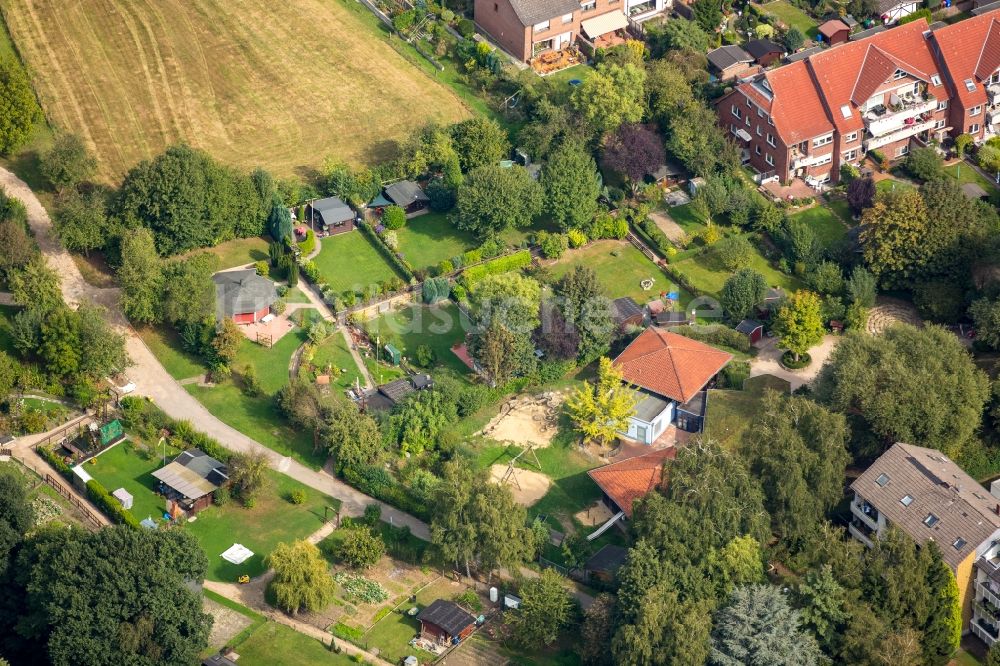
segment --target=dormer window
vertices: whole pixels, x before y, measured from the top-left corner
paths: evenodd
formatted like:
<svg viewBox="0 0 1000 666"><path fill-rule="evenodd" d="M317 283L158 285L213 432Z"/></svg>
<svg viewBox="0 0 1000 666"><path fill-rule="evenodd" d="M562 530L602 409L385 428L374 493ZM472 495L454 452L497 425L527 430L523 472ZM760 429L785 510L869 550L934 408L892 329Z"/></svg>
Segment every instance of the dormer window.
<svg viewBox="0 0 1000 666"><path fill-rule="evenodd" d="M939 521L939 518L933 513L929 513L922 522L929 528L933 528Z"/></svg>
<svg viewBox="0 0 1000 666"><path fill-rule="evenodd" d="M936 86L940 86L942 83L940 76L937 74L933 74L931 77L931 81L932 85Z"/></svg>
<svg viewBox="0 0 1000 666"><path fill-rule="evenodd" d="M843 118L848 119L852 117L852 112L850 106L845 104L841 106L840 110Z"/></svg>
<svg viewBox="0 0 1000 666"><path fill-rule="evenodd" d="M902 70L898 69L897 69L894 74L893 76L893 80L897 80L903 78L907 76L907 73Z"/></svg>
<svg viewBox="0 0 1000 666"><path fill-rule="evenodd" d="M975 85L972 79L966 79L964 82L965 87L968 92L973 92L975 89Z"/></svg>
<svg viewBox="0 0 1000 666"><path fill-rule="evenodd" d="M881 473L875 480L876 484L881 487L885 487L889 482L890 478L886 473Z"/></svg>
<svg viewBox="0 0 1000 666"><path fill-rule="evenodd" d="M913 501L913 497L908 494L901 498L900 502L904 507L908 507Z"/></svg>

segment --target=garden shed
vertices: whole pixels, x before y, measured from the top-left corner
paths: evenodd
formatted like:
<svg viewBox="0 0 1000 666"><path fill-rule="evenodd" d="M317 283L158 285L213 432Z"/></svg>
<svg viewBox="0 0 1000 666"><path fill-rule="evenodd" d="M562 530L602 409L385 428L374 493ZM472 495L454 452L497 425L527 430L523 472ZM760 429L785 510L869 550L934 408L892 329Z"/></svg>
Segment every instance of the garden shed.
<svg viewBox="0 0 1000 666"><path fill-rule="evenodd" d="M417 617L421 624L421 636L426 639L433 640L443 643L457 643L471 635L475 627L475 618L454 602L438 599L421 611Z"/></svg>
<svg viewBox="0 0 1000 666"><path fill-rule="evenodd" d="M594 578L606 582L610 582L618 570L626 561L628 552L626 548L611 544L606 544L589 558L584 565L584 571L588 580Z"/></svg>
<svg viewBox="0 0 1000 666"><path fill-rule="evenodd" d="M229 483L227 466L198 449L191 449L181 453L171 463L151 473L160 482L159 490L167 499L167 511L173 518L183 514L194 515L199 511L211 505L213 492L219 488Z"/></svg>
<svg viewBox="0 0 1000 666"><path fill-rule="evenodd" d="M736 331L746 336L749 340L751 344L758 342L763 337L764 329L763 324L758 321L751 319L743 319L736 327Z"/></svg>
<svg viewBox="0 0 1000 666"><path fill-rule="evenodd" d="M832 19L819 26L818 31L825 41L831 45L835 45L847 42L850 34L850 27L840 19Z"/></svg>
<svg viewBox="0 0 1000 666"><path fill-rule="evenodd" d="M391 343L387 343L384 347L387 357L387 359L393 366L398 367L401 361L401 351Z"/></svg>
<svg viewBox="0 0 1000 666"><path fill-rule="evenodd" d="M621 330L629 326L641 326L644 321L644 310L630 297L615 298L612 302L612 315L615 322Z"/></svg>
<svg viewBox="0 0 1000 666"><path fill-rule="evenodd" d="M352 230L356 216L355 211L339 198L334 196L316 200L310 204L307 217L312 227L328 234L337 234Z"/></svg>
<svg viewBox="0 0 1000 666"><path fill-rule="evenodd" d="M408 180L402 180L385 187L384 193L386 198L396 205L402 208L408 213L412 213L424 209L429 204L429 199L416 182Z"/></svg>
<svg viewBox="0 0 1000 666"><path fill-rule="evenodd" d="M130 493L124 488L117 488L112 494L121 504L123 508L127 510L132 508L134 499L131 493Z"/></svg>

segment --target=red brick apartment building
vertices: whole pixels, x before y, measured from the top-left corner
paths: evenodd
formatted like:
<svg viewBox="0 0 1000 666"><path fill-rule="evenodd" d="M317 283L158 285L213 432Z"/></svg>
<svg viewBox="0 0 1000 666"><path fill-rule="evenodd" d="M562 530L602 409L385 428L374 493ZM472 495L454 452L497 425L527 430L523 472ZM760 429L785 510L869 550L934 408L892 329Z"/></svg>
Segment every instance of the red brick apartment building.
<svg viewBox="0 0 1000 666"><path fill-rule="evenodd" d="M858 164L868 151L878 150L891 161L905 156L912 147L969 132L978 143L995 134L1000 115L1000 10L931 31L924 18L855 42L839 45L744 81L716 103L720 122L744 150L744 158L766 178L775 177L783 182L799 176L812 185L837 181L842 163Z"/></svg>
<svg viewBox="0 0 1000 666"><path fill-rule="evenodd" d="M561 49L570 45L581 35L592 41L605 34L625 28L628 24L628 17L639 22L661 13L672 5L672 0L474 0L474 18L481 31L514 57L526 62L547 51Z"/></svg>

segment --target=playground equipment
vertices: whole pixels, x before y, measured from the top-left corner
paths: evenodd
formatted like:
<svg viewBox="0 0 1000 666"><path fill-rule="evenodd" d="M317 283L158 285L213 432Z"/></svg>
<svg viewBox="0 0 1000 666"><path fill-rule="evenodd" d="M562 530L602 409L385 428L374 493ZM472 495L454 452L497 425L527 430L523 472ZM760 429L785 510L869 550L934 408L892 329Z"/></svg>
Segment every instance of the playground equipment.
<svg viewBox="0 0 1000 666"><path fill-rule="evenodd" d="M541 464L534 451L536 445L530 444L527 449L523 449L514 456L508 463L508 467L500 481L500 485L505 485L511 478L519 491L522 489L517 478L516 468L515 464L520 457L527 453L531 454L539 471L542 470Z"/></svg>

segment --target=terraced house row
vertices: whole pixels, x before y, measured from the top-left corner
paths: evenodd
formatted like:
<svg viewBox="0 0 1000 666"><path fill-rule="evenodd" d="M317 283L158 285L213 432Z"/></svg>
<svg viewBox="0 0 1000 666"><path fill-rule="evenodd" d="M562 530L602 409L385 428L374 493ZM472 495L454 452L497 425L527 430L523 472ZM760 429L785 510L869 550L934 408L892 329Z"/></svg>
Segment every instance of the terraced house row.
<svg viewBox="0 0 1000 666"><path fill-rule="evenodd" d="M857 164L869 151L878 151L891 161L904 157L912 148L967 133L978 143L1000 133L1000 9L931 31L924 18L853 42L849 42L744 80L716 103L720 122L743 148L745 160L760 172L762 180L775 179L785 182L797 177L814 186L837 181L842 163Z"/></svg>

